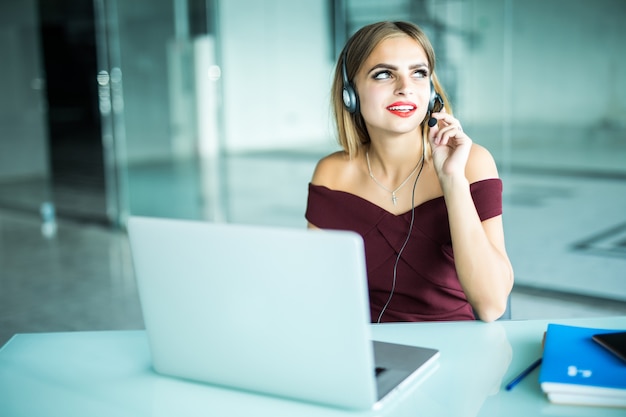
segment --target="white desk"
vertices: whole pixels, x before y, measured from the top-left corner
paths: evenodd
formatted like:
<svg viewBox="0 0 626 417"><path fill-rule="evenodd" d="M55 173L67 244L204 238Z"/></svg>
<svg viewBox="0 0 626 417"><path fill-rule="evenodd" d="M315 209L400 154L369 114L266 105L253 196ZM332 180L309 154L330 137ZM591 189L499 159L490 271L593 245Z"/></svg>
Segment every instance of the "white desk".
<svg viewBox="0 0 626 417"><path fill-rule="evenodd" d="M0 351L0 416L14 417L53 416L117 416L256 416L288 417L378 415L372 412L354 413L168 378L157 375L151 370L149 350L145 331L112 331L15 335ZM441 350L440 366L437 372L380 411L379 415L398 416L439 416L454 417L475 416L522 417L544 416L626 416L626 409L617 409L561 406L549 403L539 389L537 369L511 391L503 390L507 382L541 355L541 338L548 322L605 328L626 329L626 316L599 319L506 321L487 324L480 322L465 322L373 325L374 339L434 347Z"/></svg>

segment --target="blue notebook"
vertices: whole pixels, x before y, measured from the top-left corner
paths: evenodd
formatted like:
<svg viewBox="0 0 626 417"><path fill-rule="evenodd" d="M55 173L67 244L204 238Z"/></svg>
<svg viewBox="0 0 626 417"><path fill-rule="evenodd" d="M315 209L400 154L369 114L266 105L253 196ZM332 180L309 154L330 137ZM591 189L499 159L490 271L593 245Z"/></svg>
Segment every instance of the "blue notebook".
<svg viewBox="0 0 626 417"><path fill-rule="evenodd" d="M552 402L586 405L600 405L626 407L626 364L597 343L593 341L592 336L597 334L618 332L616 330L549 324L546 333L542 366L539 377L541 388Z"/></svg>

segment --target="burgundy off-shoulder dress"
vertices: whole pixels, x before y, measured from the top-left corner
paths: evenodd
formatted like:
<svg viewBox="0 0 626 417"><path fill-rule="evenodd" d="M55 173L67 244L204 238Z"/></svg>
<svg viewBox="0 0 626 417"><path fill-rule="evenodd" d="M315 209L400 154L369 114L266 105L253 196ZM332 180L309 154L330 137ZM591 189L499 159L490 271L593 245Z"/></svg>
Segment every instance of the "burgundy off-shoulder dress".
<svg viewBox="0 0 626 417"><path fill-rule="evenodd" d="M393 296L382 317L381 322L416 321L475 320L474 313L461 287L455 268L446 204L442 196L415 206L415 216L411 236L398 262L396 284ZM309 184L309 191L306 218L311 224L323 229L351 230L360 234L364 240L370 302L371 321L376 322L389 297L393 282L393 271L398 252L406 239L411 219L411 211L399 215L395 215L360 197L349 193L330 189L326 187ZM482 221L502 214L502 183L500 179L494 178L471 183L470 190L477 212Z"/></svg>

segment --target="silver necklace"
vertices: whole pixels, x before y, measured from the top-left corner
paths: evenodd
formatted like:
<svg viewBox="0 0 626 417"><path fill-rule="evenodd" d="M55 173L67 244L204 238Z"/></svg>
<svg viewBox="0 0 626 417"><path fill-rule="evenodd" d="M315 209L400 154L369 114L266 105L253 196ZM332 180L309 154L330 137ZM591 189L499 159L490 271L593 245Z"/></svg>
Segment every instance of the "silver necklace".
<svg viewBox="0 0 626 417"><path fill-rule="evenodd" d="M412 172L408 176L395 190L391 190L386 187L377 180L373 174L371 168L369 156L369 152L366 150L366 158L369 174L372 180L380 187L391 194L392 198L392 202L395 207L397 204L397 198L396 194L408 181L417 171L423 161L424 157L423 153L420 160Z"/></svg>

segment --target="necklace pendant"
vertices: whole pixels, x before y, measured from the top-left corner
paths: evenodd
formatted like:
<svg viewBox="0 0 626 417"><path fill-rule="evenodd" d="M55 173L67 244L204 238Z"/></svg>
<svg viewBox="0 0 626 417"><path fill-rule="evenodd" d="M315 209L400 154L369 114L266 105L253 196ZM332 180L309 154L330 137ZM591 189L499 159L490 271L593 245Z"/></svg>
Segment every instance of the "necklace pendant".
<svg viewBox="0 0 626 417"><path fill-rule="evenodd" d="M397 198L395 194L396 193L392 193L392 202L395 207L397 204Z"/></svg>

